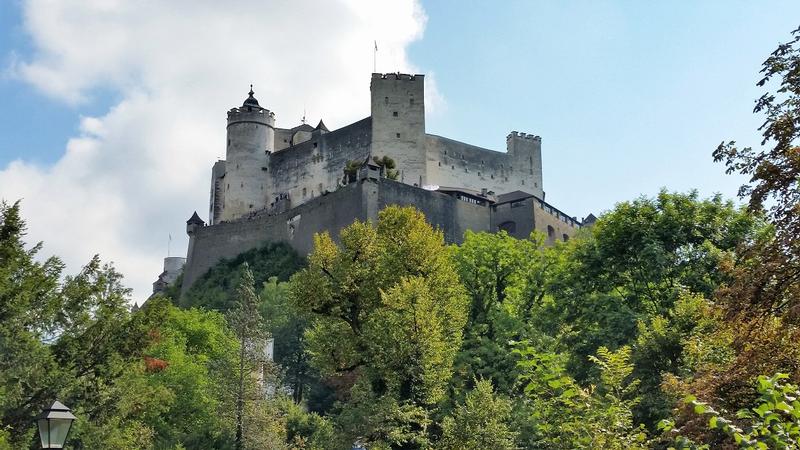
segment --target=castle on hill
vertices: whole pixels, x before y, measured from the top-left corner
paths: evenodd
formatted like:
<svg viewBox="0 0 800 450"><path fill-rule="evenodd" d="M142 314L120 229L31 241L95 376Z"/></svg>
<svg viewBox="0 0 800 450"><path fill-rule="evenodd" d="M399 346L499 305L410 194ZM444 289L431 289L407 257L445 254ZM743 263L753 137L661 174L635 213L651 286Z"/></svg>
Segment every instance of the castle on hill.
<svg viewBox="0 0 800 450"><path fill-rule="evenodd" d="M460 243L465 231L505 231L518 238L527 238L534 229L545 233L549 243L570 238L583 224L593 221L593 216L581 221L562 212L545 201L542 173L541 140L539 136L513 131L506 137L506 152L491 150L427 133L425 126L424 76L395 73L385 74L373 73L371 79L371 115L331 132L321 120L315 127L305 123L291 128L277 128L274 113L258 103L252 88L243 104L228 111L226 157L212 166L208 224L195 212L187 222L187 233L190 237L182 287L184 291L216 263L272 241L285 241L303 255L313 250L313 234L327 230L333 236L355 220L375 219L379 210L390 204L413 205L425 214L429 222L441 229L448 242ZM386 164L390 158L395 167Z"/></svg>

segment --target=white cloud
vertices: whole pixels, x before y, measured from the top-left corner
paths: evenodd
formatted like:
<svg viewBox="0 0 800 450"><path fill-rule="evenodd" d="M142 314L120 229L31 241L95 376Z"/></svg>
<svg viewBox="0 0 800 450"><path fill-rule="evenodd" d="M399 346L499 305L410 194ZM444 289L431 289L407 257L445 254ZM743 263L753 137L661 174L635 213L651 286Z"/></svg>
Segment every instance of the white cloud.
<svg viewBox="0 0 800 450"><path fill-rule="evenodd" d="M31 56L13 58L13 73L51 97L79 106L102 91L121 99L102 117L81 117L79 134L69 139L62 158L47 168L18 159L0 171L0 195L8 200L23 198L23 213L28 222L30 241L44 240L46 253L62 256L73 272L95 253L115 262L140 301L149 294L150 285L161 269L168 233L173 235L173 254L185 252L184 222L194 210L206 216L210 168L216 158L224 156L225 111L241 103L251 81L262 105L275 111L279 127L297 124L305 107L312 122L321 118L334 128L369 115L369 78L373 63L373 41L378 40L378 71L420 72L407 58L407 45L421 38L427 18L414 0L266 1L132 0L28 0L24 2L25 26L36 52ZM434 106L442 103L433 83L426 83Z"/></svg>

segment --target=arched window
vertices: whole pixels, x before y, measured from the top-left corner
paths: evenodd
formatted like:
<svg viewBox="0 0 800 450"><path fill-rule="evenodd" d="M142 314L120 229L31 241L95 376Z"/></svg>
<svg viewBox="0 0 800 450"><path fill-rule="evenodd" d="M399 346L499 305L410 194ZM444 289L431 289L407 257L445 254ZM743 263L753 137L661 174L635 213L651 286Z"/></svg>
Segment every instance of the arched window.
<svg viewBox="0 0 800 450"><path fill-rule="evenodd" d="M566 233L562 235L563 237L563 241L566 242L569 240L569 237Z"/></svg>
<svg viewBox="0 0 800 450"><path fill-rule="evenodd" d="M507 221L498 225L498 230L501 231L505 231L510 234L511 234L515 233L516 229L516 222L512 221Z"/></svg>
<svg viewBox="0 0 800 450"><path fill-rule="evenodd" d="M547 228L548 241L549 243L553 243L555 240L555 230L552 226L548 225Z"/></svg>

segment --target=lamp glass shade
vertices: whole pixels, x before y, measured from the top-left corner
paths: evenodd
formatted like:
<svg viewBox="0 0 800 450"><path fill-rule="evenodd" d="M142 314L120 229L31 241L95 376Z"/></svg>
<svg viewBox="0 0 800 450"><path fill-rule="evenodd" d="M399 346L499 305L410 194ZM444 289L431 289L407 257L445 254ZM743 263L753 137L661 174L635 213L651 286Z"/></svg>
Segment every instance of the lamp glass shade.
<svg viewBox="0 0 800 450"><path fill-rule="evenodd" d="M63 449L66 440L72 424L75 419L68 408L56 400L52 406L43 412L37 420L42 448L47 449Z"/></svg>
<svg viewBox="0 0 800 450"><path fill-rule="evenodd" d="M49 421L43 418L37 419L37 422L42 448L50 448L49 445L50 438L49 437Z"/></svg>
<svg viewBox="0 0 800 450"><path fill-rule="evenodd" d="M50 448L55 448L59 449L63 448L65 442L73 421L74 420L60 418L62 419L49 419L50 425Z"/></svg>

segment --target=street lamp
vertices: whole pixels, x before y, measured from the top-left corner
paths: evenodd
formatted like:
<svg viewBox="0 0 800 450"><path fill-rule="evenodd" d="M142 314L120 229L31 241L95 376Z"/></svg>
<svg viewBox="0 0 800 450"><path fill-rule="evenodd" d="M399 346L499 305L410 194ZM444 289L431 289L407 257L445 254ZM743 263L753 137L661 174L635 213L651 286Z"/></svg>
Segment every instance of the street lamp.
<svg viewBox="0 0 800 450"><path fill-rule="evenodd" d="M37 419L42 448L45 449L63 449L66 439L71 427L72 423L76 418L65 405L56 400L51 406L43 411Z"/></svg>

